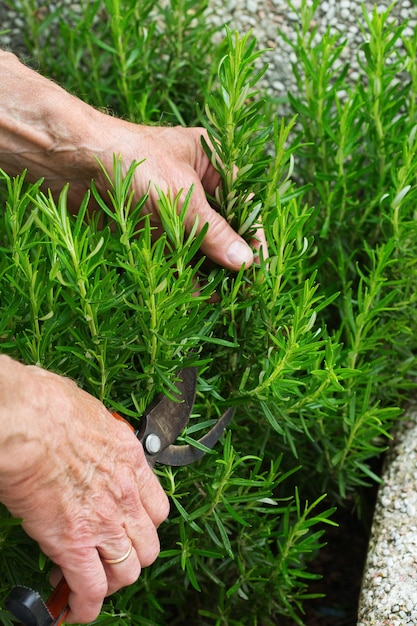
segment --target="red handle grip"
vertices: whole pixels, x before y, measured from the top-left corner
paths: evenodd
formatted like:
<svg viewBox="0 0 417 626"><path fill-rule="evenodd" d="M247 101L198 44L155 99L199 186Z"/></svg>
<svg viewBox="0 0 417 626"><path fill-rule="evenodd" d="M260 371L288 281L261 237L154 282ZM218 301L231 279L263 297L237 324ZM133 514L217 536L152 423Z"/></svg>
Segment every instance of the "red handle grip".
<svg viewBox="0 0 417 626"><path fill-rule="evenodd" d="M65 579L63 577L54 589L46 601L46 605L54 621L52 626L60 626L64 621L69 611L68 599L69 597L70 589Z"/></svg>

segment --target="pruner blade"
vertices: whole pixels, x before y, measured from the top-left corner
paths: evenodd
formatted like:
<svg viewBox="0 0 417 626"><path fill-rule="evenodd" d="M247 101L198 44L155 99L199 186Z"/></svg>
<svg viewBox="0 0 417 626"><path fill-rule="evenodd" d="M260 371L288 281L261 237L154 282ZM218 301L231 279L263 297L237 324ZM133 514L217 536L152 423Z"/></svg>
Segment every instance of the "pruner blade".
<svg viewBox="0 0 417 626"><path fill-rule="evenodd" d="M157 462L165 465L176 466L183 466L194 462L203 457L205 453L203 448L213 448L232 419L234 411L231 407L220 417L212 428L197 443L203 447L197 447L189 444L181 445L174 445L175 441L184 430L187 425L193 409L195 399L197 383L197 368L184 368L179 373L177 387L179 394L178 401L170 399L166 396L160 396L149 408L142 417L141 425L136 434L143 445L148 461L152 466Z"/></svg>
<svg viewBox="0 0 417 626"><path fill-rule="evenodd" d="M204 449L198 447L190 444L182 445L171 444L161 453L157 460L160 463L171 466L182 466L190 464L202 458L205 454ZM229 408L217 421L213 427L202 437L196 442L207 448L212 449L218 441L231 420L234 412L234 408Z"/></svg>

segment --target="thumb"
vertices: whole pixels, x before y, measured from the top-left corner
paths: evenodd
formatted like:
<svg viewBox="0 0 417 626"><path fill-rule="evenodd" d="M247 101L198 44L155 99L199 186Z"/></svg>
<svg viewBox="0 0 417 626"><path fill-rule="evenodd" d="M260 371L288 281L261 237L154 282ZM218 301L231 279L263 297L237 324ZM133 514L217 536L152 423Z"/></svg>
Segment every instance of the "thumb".
<svg viewBox="0 0 417 626"><path fill-rule="evenodd" d="M222 216L214 209L209 204L204 195L195 190L192 196L185 219L186 230L190 231L194 224L197 217L198 220L197 229L199 233L203 227L208 223L208 229L201 247L203 254L216 263L228 269L238 271L244 263L247 268L252 264L254 259L252 250L248 244L239 236Z"/></svg>

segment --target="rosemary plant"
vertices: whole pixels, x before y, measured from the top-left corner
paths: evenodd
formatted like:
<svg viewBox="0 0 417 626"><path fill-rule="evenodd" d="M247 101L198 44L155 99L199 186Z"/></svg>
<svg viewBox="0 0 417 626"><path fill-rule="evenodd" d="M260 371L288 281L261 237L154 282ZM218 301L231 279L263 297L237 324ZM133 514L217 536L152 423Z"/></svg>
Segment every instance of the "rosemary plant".
<svg viewBox="0 0 417 626"><path fill-rule="evenodd" d="M42 57L43 70L98 106L108 106L132 120L191 123L200 117L216 150L205 147L222 177L222 190L211 202L251 242L262 219L270 255L236 274L206 265L199 251L205 232L185 234L183 222L192 188L180 212L177 198L161 194L159 201L165 234L154 243L149 222L140 213L146 198L133 202L129 187L138 161L123 176L120 160L115 157L110 202L105 204L91 186L106 224L86 212L87 196L74 218L66 212L67 187L57 201L21 176L0 175L0 339L2 352L73 377L82 386L134 422L157 392L171 393L174 376L180 366L198 365L199 375L195 412L182 440L196 439L228 405L237 408L232 426L213 452L192 467L155 469L172 503L171 517L160 529L162 552L156 563L144 571L138 583L119 593L104 607L99 623L160 626L181 624L269 626L286 616L302 626L304 601L309 597L310 563L322 545L325 526L331 524L335 506L361 506L366 487L378 479L374 464L385 448L415 374L417 228L415 223L417 150L417 36L405 40L402 27L389 19L391 11L364 13L362 23L364 41L359 53L363 77L356 83L349 79L349 67L339 64L345 41L328 33L317 42L313 15L320 2L301 2L295 46L297 93L289 94L290 115L285 119L262 90L262 55L252 34L227 33L218 46L203 19L207 3L173 0L162 6L146 1L98 0L84 3L55 40L57 13L41 26L27 19L28 43L41 37L56 52ZM13 583L31 584L46 592L46 561L3 508L0 512L0 602ZM20 3L22 16L28 18L30 3ZM11 616L1 610L0 619L8 626Z"/></svg>

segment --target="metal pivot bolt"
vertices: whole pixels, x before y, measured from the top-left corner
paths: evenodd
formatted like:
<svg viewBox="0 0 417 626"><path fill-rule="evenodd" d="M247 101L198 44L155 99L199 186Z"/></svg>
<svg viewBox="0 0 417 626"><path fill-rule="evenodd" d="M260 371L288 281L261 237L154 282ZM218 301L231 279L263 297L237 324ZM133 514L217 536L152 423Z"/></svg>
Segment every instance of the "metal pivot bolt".
<svg viewBox="0 0 417 626"><path fill-rule="evenodd" d="M161 441L158 435L154 434L155 433L151 433L146 437L145 446L148 453L153 455L158 453L160 451L161 447Z"/></svg>

